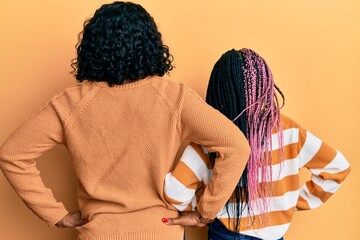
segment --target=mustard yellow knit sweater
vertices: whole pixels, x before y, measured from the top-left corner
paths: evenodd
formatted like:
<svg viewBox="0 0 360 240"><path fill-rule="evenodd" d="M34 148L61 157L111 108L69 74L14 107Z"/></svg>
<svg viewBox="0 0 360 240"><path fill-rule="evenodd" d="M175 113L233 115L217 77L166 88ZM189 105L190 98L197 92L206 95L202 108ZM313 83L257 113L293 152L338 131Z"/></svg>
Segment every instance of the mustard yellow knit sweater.
<svg viewBox="0 0 360 240"><path fill-rule="evenodd" d="M64 217L68 212L61 202L56 201L50 189L44 186L35 164L35 159L56 144L64 144L70 153L79 184L78 195L78 203L83 217L88 219L89 223L77 228L80 240L158 240L169 239L180 240L183 236L183 228L179 226L170 226L162 223L162 217L177 217L178 211L164 200L163 186L165 176L176 165L175 156L182 142L192 142L200 144L210 151L219 153L212 179L198 205L199 210L205 218L214 218L229 198L242 173L249 155L249 148L245 138L237 127L225 117L208 105L194 92L182 84L178 84L158 77L152 77L132 83L110 87L104 82L96 83L84 82L66 90L54 97L38 112L25 121L4 143L0 148L0 166L4 174L15 190L32 211L51 226Z"/></svg>

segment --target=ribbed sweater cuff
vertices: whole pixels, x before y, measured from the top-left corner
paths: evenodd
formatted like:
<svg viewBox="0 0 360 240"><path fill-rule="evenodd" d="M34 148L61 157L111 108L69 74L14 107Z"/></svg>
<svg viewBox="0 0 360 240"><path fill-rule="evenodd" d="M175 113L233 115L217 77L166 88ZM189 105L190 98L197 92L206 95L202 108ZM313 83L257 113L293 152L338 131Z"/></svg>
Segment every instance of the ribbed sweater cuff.
<svg viewBox="0 0 360 240"><path fill-rule="evenodd" d="M49 227L52 227L62 219L69 213L65 208L63 208L61 209L52 216L50 217L46 220L45 221Z"/></svg>
<svg viewBox="0 0 360 240"><path fill-rule="evenodd" d="M197 206L197 208L202 217L208 219L212 219L216 218L217 213L210 213L204 210L202 205L200 202Z"/></svg>

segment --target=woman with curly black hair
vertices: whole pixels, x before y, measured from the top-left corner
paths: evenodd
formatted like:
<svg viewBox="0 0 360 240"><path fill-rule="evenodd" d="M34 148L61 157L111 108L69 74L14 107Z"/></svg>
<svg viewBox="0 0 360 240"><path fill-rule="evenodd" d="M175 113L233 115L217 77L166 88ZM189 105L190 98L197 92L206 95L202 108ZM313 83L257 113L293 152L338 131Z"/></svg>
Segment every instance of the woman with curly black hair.
<svg viewBox="0 0 360 240"><path fill-rule="evenodd" d="M198 203L198 212L192 216L195 220L193 225L201 226L215 218L217 214L230 196L244 168L250 152L246 139L239 129L229 120L204 102L199 96L186 86L161 78L172 69L172 57L167 46L162 43L161 36L152 17L140 5L127 2L115 2L101 6L91 19L86 22L77 47L77 57L72 64L76 78L80 81L79 85L67 89L54 97L38 112L25 121L5 142L0 148L0 167L15 190L31 210L39 217L51 226L63 227L77 227L79 240L142 240L183 239L184 227L165 225L161 220L164 216L174 218L178 216L178 211L170 204L165 201L163 190L164 176L176 165L175 157L180 145L186 142L193 142L203 145L209 152L218 152L214 174L202 198ZM51 191L45 187L36 167L35 159L57 144L64 144L69 151L78 181L78 199L79 211L69 213L61 202L56 201ZM232 173L235 168L236 174Z"/></svg>
<svg viewBox="0 0 360 240"><path fill-rule="evenodd" d="M162 43L161 34L158 30L153 18L139 5L130 3L120 2L116 2L112 4L106 4L96 11L93 18L85 22L82 34L82 39L77 46L77 59L74 60L72 65L76 73L76 77L80 82L84 80L99 81L105 81L112 85L122 84L126 79L128 82L143 79L149 76L162 76L173 69L172 63L172 56L169 52L169 48Z"/></svg>

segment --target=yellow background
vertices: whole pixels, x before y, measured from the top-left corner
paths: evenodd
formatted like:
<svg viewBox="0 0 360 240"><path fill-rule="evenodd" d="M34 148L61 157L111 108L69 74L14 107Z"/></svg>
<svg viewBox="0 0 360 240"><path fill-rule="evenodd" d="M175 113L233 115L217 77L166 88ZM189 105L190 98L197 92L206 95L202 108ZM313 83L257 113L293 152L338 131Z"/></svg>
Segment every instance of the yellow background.
<svg viewBox="0 0 360 240"><path fill-rule="evenodd" d="M356 0L291 0L236 0L206 1L184 0L180 1L158 0L134 1L142 4L155 19L175 59L174 63L176 67L171 74L172 80L186 83L204 97L210 72L216 60L228 49L252 48L265 58L272 69L275 80L286 96L285 113L331 145L342 151L352 166L352 171L339 191L321 208L311 211L296 213L295 217L285 239L360 239L359 223L360 174L359 170L360 100L360 2ZM86 1L72 0L53 1L49 0L14 1L1 0L0 17L0 144L27 117L39 109L54 94L75 83L74 79L70 74L70 60L75 57L75 45L84 20L92 15L95 9L107 1L91 0ZM41 240L76 239L74 230L49 228L35 217L25 206L11 188L4 176L0 173L0 238L6 240L36 239ZM62 145L46 153L39 159L38 164L46 185L52 188L57 199L63 201L69 210L76 210L76 180L70 165L69 155ZM204 230L188 229L188 240L205 239ZM309 175L305 172L302 177Z"/></svg>

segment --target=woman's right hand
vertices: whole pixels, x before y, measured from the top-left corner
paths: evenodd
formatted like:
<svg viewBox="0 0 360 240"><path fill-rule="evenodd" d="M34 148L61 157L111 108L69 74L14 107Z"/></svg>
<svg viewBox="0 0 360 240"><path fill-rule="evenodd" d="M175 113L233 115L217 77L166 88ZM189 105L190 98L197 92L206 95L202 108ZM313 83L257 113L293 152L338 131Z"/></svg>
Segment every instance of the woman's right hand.
<svg viewBox="0 0 360 240"><path fill-rule="evenodd" d="M205 225L214 221L214 219L206 219L201 217L201 215L195 207L195 211L191 212L185 212L181 213L179 217L175 218L164 218L162 219L163 223L167 224L168 225L177 225L193 227L202 227L207 226Z"/></svg>
<svg viewBox="0 0 360 240"><path fill-rule="evenodd" d="M83 219L81 217L81 212L79 211L74 211L76 212L71 212L69 213L62 219L57 223L54 225L60 228L68 228L81 226L89 222L87 221L89 220Z"/></svg>

